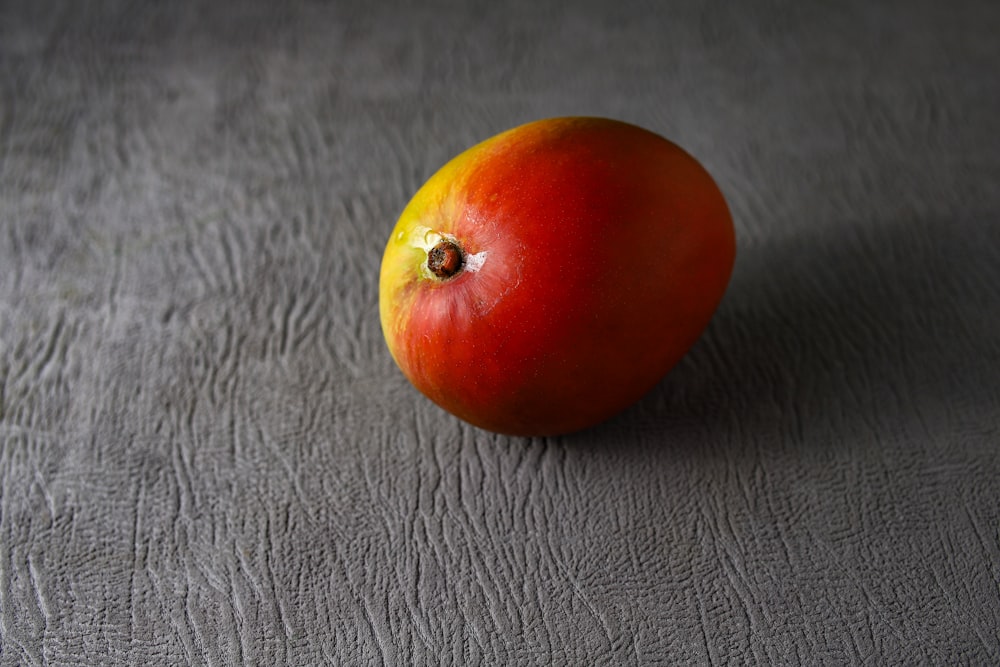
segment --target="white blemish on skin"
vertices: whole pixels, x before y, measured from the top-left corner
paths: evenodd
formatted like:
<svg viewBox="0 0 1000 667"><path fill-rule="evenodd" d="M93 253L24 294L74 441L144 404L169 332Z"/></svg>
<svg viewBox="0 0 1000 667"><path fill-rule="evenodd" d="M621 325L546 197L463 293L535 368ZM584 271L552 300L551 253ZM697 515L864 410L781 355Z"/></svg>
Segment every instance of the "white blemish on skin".
<svg viewBox="0 0 1000 667"><path fill-rule="evenodd" d="M467 254L464 259L463 269L473 272L476 272L480 270L485 262L488 254L487 251L482 251L475 254Z"/></svg>

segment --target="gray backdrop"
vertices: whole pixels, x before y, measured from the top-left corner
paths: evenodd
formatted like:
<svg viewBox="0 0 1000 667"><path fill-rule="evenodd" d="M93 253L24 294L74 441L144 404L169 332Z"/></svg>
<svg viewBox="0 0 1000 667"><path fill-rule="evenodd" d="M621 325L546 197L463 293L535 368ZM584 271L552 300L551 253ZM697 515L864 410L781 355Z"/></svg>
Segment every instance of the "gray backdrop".
<svg viewBox="0 0 1000 667"><path fill-rule="evenodd" d="M1000 103L1000 2L323 3L322 2L4 2L0 7L0 661L1 665L1000 664ZM377 275L384 242L406 200L450 155L505 128L542 116L608 115L648 127L684 145L714 173L733 209L740 251L730 290L708 332L680 365L642 402L602 426L568 437L520 440L479 431L444 414L409 386L383 346L377 314Z"/></svg>

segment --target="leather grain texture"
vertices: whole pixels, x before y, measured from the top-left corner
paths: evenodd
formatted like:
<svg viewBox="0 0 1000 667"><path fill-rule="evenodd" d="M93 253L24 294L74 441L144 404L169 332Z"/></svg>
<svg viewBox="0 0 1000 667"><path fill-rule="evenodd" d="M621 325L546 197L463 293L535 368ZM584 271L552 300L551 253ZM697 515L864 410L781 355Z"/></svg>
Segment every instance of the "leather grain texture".
<svg viewBox="0 0 1000 667"><path fill-rule="evenodd" d="M993 2L398 2L95 2L0 3L0 665L301 665L1000 664L1000 4ZM709 330L679 366L640 403L603 425L573 436L533 440L496 436L459 423L416 394L392 363L378 328L377 277L384 241L408 198L449 156L521 121L556 115L602 115L637 123L682 144L714 174L734 211L740 251L730 290Z"/></svg>

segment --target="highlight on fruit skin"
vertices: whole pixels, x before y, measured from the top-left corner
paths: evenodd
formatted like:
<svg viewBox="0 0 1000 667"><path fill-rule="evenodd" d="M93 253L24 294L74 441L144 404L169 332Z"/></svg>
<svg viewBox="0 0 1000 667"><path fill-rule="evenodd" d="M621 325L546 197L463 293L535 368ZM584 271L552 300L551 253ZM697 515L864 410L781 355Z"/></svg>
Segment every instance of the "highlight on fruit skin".
<svg viewBox="0 0 1000 667"><path fill-rule="evenodd" d="M440 407L480 428L513 435L548 435L572 432L597 424L628 407L655 386L700 336L723 297L735 260L735 234L729 210L717 184L699 162L674 143L647 130L619 121L588 116L544 119L519 126L470 147L440 168L411 198L388 239L380 270L379 303L382 328L391 355L410 382Z"/></svg>

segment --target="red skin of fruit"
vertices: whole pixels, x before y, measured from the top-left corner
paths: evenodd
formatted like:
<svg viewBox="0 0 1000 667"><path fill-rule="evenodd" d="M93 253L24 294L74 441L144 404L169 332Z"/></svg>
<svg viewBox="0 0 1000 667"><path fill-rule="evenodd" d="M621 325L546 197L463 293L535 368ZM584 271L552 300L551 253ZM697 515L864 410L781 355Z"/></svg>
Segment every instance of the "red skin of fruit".
<svg viewBox="0 0 1000 667"><path fill-rule="evenodd" d="M598 118L555 118L522 125L478 144L450 161L421 188L402 214L386 248L380 276L380 316L389 350L406 377L438 406L483 429L514 435L551 435L584 429L620 412L656 385L700 336L724 294L734 264L735 242L731 216L722 194L707 171L680 147L653 133L622 122ZM455 275L442 279L427 269L428 249L444 238L459 246L464 264Z"/></svg>

